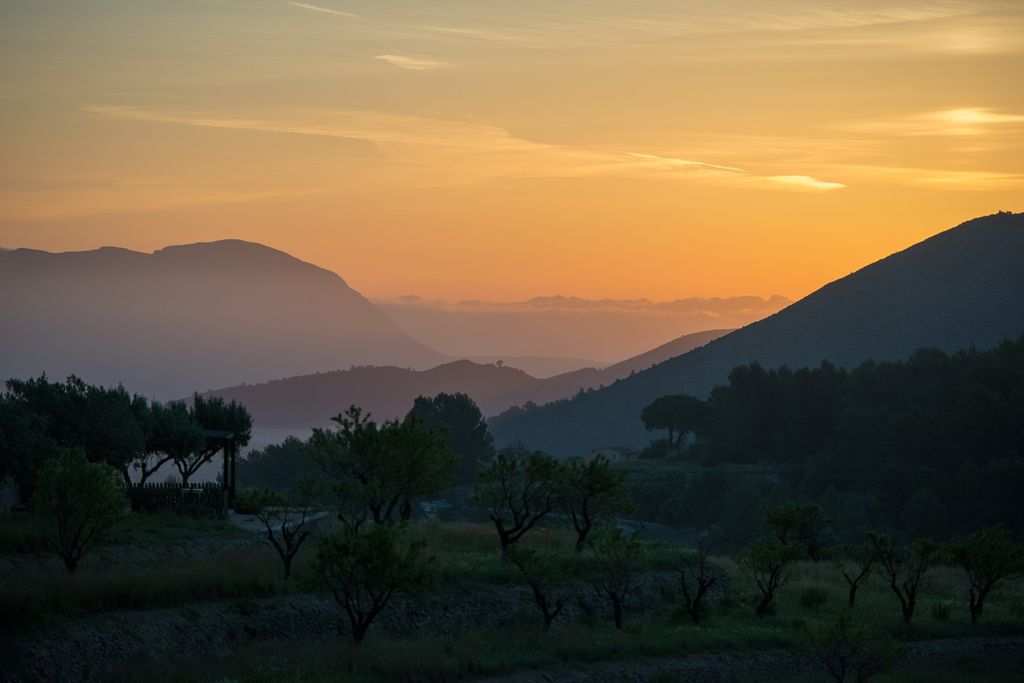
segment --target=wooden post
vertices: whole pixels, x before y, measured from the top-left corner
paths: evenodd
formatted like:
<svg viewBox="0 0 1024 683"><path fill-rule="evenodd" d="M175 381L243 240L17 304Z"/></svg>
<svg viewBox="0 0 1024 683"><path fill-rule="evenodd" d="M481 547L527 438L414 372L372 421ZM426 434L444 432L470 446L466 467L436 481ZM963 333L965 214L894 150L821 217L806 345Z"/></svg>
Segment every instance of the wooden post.
<svg viewBox="0 0 1024 683"><path fill-rule="evenodd" d="M229 497L229 502L233 502L236 491L236 461L238 448L233 440L229 443L228 450L230 453L230 474Z"/></svg>
<svg viewBox="0 0 1024 683"><path fill-rule="evenodd" d="M223 462L222 485L226 492L229 488L229 473L228 450L226 445L223 450ZM230 498L228 500L230 503Z"/></svg>

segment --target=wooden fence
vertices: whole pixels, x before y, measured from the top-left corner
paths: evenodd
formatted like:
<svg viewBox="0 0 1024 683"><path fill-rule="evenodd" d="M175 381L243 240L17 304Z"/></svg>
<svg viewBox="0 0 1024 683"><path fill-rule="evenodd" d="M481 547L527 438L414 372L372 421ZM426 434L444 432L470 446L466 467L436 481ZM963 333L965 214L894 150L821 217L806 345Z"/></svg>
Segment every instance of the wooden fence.
<svg viewBox="0 0 1024 683"><path fill-rule="evenodd" d="M180 483L147 483L143 485L134 484L129 487L128 493L132 508L135 512L158 512L172 510L179 514L208 518L213 517L223 517L226 505L225 489L221 484L212 481L199 484L193 484L186 488L182 487Z"/></svg>

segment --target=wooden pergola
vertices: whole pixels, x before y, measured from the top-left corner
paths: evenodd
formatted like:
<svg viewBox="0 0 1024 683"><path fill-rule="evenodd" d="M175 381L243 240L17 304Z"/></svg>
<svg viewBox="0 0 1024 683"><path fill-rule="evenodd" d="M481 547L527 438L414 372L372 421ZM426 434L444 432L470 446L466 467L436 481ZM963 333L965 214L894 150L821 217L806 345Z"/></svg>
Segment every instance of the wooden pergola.
<svg viewBox="0 0 1024 683"><path fill-rule="evenodd" d="M227 504L232 503L236 492L236 462L239 449L237 443L237 433L229 430L219 430L205 429L204 434L208 443L218 444L223 454L223 469L222 484L227 494Z"/></svg>

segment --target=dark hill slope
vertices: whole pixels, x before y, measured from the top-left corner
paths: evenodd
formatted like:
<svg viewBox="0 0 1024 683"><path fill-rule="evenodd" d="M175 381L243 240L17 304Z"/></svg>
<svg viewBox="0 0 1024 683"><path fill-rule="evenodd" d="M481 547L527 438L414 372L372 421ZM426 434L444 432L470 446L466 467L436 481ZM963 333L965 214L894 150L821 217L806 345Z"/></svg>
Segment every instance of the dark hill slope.
<svg viewBox="0 0 1024 683"><path fill-rule="evenodd" d="M90 382L108 384L120 382L133 391L170 399L199 389L369 363L386 363L429 368L445 358L409 337L336 274L265 246L236 240L167 247L151 254L110 247L84 252L53 253L24 249L0 252L0 379L45 373L58 379L74 372Z"/></svg>
<svg viewBox="0 0 1024 683"><path fill-rule="evenodd" d="M258 384L237 386L215 390L214 394L241 402L251 412L258 427L276 429L306 429L328 423L330 418L354 404L371 412L376 419L391 419L405 416L417 396L461 392L472 396L485 415L493 415L514 405L529 402L541 403L570 396L582 389L598 386L626 376L633 370L649 367L657 359L664 359L675 349L691 349L720 335L721 331L685 335L659 348L602 370L588 368L545 379L536 379L520 369L492 364L480 364L465 360L447 363L423 372L391 366L365 367L300 376Z"/></svg>
<svg viewBox="0 0 1024 683"><path fill-rule="evenodd" d="M973 345L983 348L1024 333L1024 214L1002 213L969 221L829 284L778 313L598 391L531 410L512 410L490 421L499 445L518 440L563 456L610 445L641 445L649 439L638 418L642 408L656 397L671 393L687 393L704 397L734 366L755 361L765 366L809 366L826 359L848 367L869 359L883 360L903 357L922 346L953 350Z"/></svg>

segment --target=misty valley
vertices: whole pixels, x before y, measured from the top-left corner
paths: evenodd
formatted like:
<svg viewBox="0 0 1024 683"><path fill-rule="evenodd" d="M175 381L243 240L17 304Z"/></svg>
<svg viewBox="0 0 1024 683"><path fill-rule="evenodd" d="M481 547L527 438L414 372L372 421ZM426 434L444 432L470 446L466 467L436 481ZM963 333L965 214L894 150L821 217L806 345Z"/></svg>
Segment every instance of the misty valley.
<svg viewBox="0 0 1024 683"><path fill-rule="evenodd" d="M59 254L30 250L0 251L0 308L5 322L0 361L6 384L0 399L0 653L0 680L9 681L699 681L1010 681L1024 675L1024 214L1001 212L959 225L841 278L795 302L748 298L664 304L548 299L501 312L523 328L609 330L627 325L669 325L643 353L620 346L621 359L591 362L596 346L552 349L550 363L528 346L489 361L486 345L438 351L422 343L334 274L258 244L224 242L173 247L150 254L113 250ZM405 300L436 344L450 313ZM487 330L493 310L476 303L460 308L458 330Z"/></svg>

